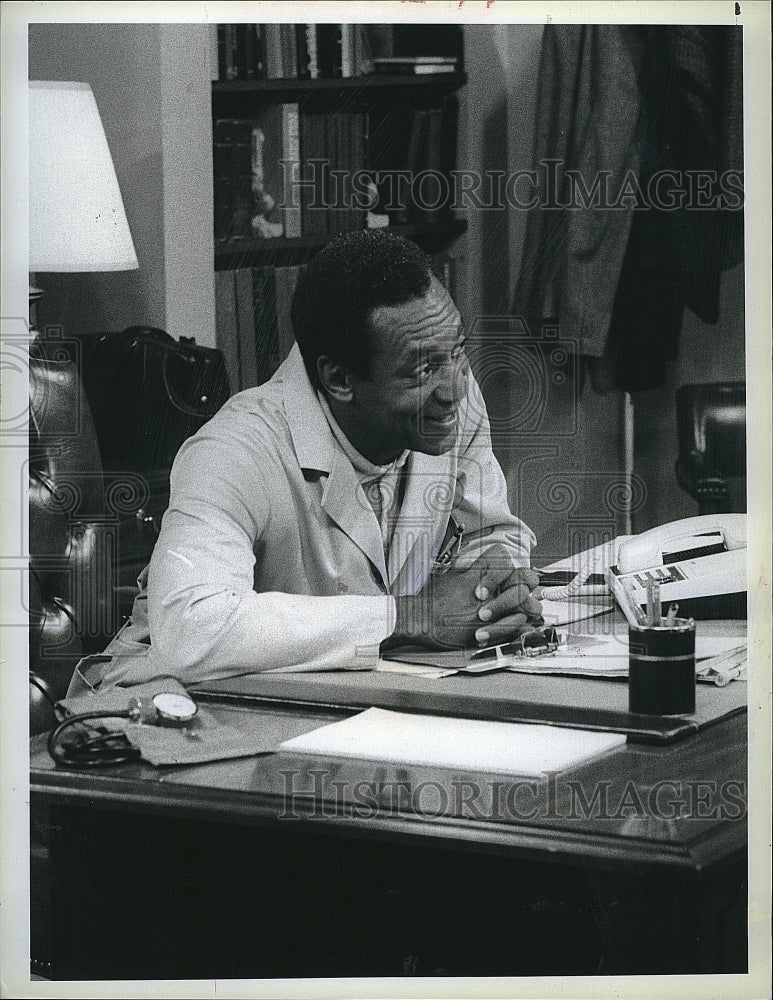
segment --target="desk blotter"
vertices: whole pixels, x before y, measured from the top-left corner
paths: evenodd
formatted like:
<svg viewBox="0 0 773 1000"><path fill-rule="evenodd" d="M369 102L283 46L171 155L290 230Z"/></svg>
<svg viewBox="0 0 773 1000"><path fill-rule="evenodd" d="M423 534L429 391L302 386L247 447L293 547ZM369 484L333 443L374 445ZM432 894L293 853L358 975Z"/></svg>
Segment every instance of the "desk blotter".
<svg viewBox="0 0 773 1000"><path fill-rule="evenodd" d="M695 714L680 716L643 716L628 712L628 687L626 681L503 673L474 676L456 675L435 679L368 671L331 671L289 674L261 673L202 683L189 688L195 698L247 703L268 701L356 708L378 707L495 720L552 724L590 730L625 733L631 741L656 744L677 742L728 717L746 711L747 688L744 682L734 682L723 688L712 685L697 685Z"/></svg>

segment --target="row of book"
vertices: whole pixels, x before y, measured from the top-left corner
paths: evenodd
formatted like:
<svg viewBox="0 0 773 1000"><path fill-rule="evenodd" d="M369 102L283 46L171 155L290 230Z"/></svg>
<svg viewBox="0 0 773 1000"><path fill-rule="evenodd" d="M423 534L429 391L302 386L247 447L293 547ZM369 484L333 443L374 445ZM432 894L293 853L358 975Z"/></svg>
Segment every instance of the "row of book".
<svg viewBox="0 0 773 1000"><path fill-rule="evenodd" d="M290 351L294 341L290 316L291 300L302 265L282 267L271 266L215 271L217 345L223 353L232 393L261 384L268 380Z"/></svg>
<svg viewBox="0 0 773 1000"><path fill-rule="evenodd" d="M419 53L394 54L393 26L379 23L269 24L239 24L217 25L217 70L219 80L327 79L344 78L374 73L410 74L452 72L458 68L459 60L455 54Z"/></svg>
<svg viewBox="0 0 773 1000"><path fill-rule="evenodd" d="M247 388L259 385L268 380L287 356L294 343L291 316L291 303L299 275L305 265L289 266L267 266L215 271L217 345L223 354L232 394ZM433 270L453 295L455 259L448 254L438 254L433 257Z"/></svg>
<svg viewBox="0 0 773 1000"><path fill-rule="evenodd" d="M295 101L272 105L250 119L218 118L213 125L214 232L216 239L270 239L283 236L316 240L335 233L393 224L428 223L449 212L446 204L429 210L420 199L432 194L432 180L415 186L411 181L428 171L447 175L454 165L456 141L456 103L452 96L441 107L391 110L384 112L335 111L325 114L301 112Z"/></svg>

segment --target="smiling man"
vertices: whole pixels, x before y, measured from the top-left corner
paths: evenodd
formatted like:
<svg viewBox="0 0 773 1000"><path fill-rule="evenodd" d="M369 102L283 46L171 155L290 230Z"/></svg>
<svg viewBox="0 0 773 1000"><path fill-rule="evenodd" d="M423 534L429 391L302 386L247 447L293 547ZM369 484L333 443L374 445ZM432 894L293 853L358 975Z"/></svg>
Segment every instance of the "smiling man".
<svg viewBox="0 0 773 1000"><path fill-rule="evenodd" d="M322 250L301 273L291 307L296 346L268 384L236 394L179 452L172 471L170 504L132 618L102 656L83 661L81 675L90 683L137 683L161 674L175 674L183 683L263 670L298 671L372 666L382 645L412 643L441 647L486 645L511 636L541 609L532 592L538 577L528 566L533 533L508 509L504 476L492 452L486 408L465 356L463 323L453 300L432 272L430 259L411 242L384 231L365 231L339 238Z"/></svg>

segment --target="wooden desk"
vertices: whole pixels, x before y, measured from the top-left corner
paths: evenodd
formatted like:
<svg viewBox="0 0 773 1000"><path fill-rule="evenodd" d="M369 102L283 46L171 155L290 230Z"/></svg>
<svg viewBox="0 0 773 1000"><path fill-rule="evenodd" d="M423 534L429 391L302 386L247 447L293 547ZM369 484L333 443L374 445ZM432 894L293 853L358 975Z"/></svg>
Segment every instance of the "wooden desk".
<svg viewBox="0 0 773 1000"><path fill-rule="evenodd" d="M746 716L735 716L673 746L625 746L612 755L532 785L490 775L277 754L168 769L132 763L93 773L53 767L41 736L31 744L31 794L51 854L54 975L58 978L178 978L362 975L480 975L723 972L746 970ZM245 728L260 726L278 742L344 716L341 710L268 705L253 709L209 704L225 722Z"/></svg>

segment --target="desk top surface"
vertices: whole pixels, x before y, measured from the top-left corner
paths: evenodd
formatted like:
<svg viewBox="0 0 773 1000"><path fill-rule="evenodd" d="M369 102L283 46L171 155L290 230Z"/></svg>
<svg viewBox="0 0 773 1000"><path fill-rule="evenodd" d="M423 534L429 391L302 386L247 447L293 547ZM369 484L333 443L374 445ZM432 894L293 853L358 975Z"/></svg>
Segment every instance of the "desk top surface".
<svg viewBox="0 0 773 1000"><path fill-rule="evenodd" d="M603 757L538 781L447 769L306 756L282 751L205 764L155 768L145 763L122 764L96 772L53 766L42 735L31 740L31 792L55 801L245 824L317 823L321 831L377 838L429 838L473 850L566 860L582 859L605 865L662 865L697 871L742 853L746 846L747 738L745 714L726 719L673 745L646 746L629 743ZM207 706L221 721L248 731L260 726L273 745L347 716L352 709L281 705L242 706L211 702Z"/></svg>

